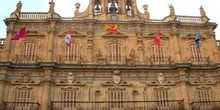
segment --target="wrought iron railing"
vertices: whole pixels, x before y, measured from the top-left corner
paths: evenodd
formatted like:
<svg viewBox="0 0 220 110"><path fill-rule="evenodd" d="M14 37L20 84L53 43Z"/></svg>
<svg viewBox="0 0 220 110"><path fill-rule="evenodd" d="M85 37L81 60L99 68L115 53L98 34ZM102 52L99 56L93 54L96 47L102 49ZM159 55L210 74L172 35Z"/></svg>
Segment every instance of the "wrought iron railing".
<svg viewBox="0 0 220 110"><path fill-rule="evenodd" d="M149 60L151 65L163 65L166 64L164 65L171 64L171 57L150 57L150 59Z"/></svg>
<svg viewBox="0 0 220 110"><path fill-rule="evenodd" d="M193 101L191 104L192 110L220 110L220 101Z"/></svg>
<svg viewBox="0 0 220 110"><path fill-rule="evenodd" d="M5 102L4 100L3 105L3 110L40 110L40 104L37 102Z"/></svg>
<svg viewBox="0 0 220 110"><path fill-rule="evenodd" d="M85 101L51 101L51 110L183 110L183 100L168 100L164 101L91 101L93 102Z"/></svg>
<svg viewBox="0 0 220 110"><path fill-rule="evenodd" d="M210 58L208 57L191 57L190 60L191 63L194 64L199 65L204 64L208 64L206 65L210 64Z"/></svg>

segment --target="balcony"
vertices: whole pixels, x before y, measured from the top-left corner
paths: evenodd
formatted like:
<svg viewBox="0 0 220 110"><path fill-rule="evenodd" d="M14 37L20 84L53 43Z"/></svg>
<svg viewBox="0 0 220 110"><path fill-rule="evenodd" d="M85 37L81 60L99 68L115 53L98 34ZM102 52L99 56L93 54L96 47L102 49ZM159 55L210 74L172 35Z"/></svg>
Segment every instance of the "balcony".
<svg viewBox="0 0 220 110"><path fill-rule="evenodd" d="M164 101L95 101L91 102L87 101L51 101L51 110L175 110L184 109L183 104L183 100L168 100Z"/></svg>
<svg viewBox="0 0 220 110"><path fill-rule="evenodd" d="M40 104L37 102L3 102L3 106L4 110L40 110Z"/></svg>
<svg viewBox="0 0 220 110"><path fill-rule="evenodd" d="M29 64L33 64L38 62L40 59L41 58L37 55L16 55L12 58L12 62L17 63Z"/></svg>
<svg viewBox="0 0 220 110"><path fill-rule="evenodd" d="M171 62L171 57L152 57L149 59L150 65L169 65L173 62Z"/></svg>
<svg viewBox="0 0 220 110"><path fill-rule="evenodd" d="M209 65L210 63L210 58L208 57L191 57L189 61L194 65Z"/></svg>
<svg viewBox="0 0 220 110"><path fill-rule="evenodd" d="M191 104L192 110L220 110L220 101L193 101Z"/></svg>

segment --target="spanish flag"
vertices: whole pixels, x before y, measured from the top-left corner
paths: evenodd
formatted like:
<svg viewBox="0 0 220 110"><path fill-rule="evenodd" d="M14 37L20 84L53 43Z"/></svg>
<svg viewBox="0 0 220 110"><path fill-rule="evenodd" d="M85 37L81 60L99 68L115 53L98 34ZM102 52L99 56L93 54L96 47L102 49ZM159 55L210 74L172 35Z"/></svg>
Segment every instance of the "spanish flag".
<svg viewBox="0 0 220 110"><path fill-rule="evenodd" d="M106 31L111 32L117 32L117 28L118 28L116 23L114 24L106 24L104 27Z"/></svg>

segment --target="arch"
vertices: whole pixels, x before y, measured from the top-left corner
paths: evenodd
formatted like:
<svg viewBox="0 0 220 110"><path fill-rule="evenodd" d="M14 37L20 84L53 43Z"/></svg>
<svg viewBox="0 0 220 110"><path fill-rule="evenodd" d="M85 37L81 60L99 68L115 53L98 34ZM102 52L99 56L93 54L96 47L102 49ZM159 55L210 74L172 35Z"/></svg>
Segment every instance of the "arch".
<svg viewBox="0 0 220 110"><path fill-rule="evenodd" d="M137 101L140 100L140 94L137 90L133 90L132 95L132 99L133 101Z"/></svg>
<svg viewBox="0 0 220 110"><path fill-rule="evenodd" d="M96 90L95 93L94 99L95 98L94 100L97 101L101 101L101 98L102 94L100 90Z"/></svg>

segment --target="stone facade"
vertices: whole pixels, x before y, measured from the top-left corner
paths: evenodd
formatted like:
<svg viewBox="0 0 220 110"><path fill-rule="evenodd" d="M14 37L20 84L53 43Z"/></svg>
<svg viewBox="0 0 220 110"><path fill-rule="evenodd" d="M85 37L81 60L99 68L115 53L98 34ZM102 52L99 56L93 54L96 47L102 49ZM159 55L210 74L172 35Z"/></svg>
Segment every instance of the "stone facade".
<svg viewBox="0 0 220 110"><path fill-rule="evenodd" d="M220 89L219 52L215 37L214 29L218 26L216 23L209 22L209 18L205 14L204 10L201 6L201 16L183 16L175 15L174 5L169 5L171 14L160 20L150 19L150 14L148 11L148 5L143 5L144 13L141 13L136 6L136 0L89 0L90 2L87 10L83 12L79 12L80 4L76 4L76 10L73 17L65 18L61 17L54 9L55 4L52 0L49 4L51 9L47 12L20 12L22 4L19 2L16 10L12 13L10 17L4 20L7 27L7 38L1 39L0 48L0 107L5 109L22 110L87 110L164 110L172 109L199 110L219 108L220 95L218 93ZM11 40L14 34L23 26L27 26L27 32L25 37L18 40ZM117 32L112 32L106 31L104 27L107 24L117 24ZM71 31L71 46L67 46L64 40L69 27ZM198 30L200 33L200 47L196 48L195 37ZM159 31L160 29L160 46L154 45L154 39ZM25 101L27 105L23 104Z"/></svg>

